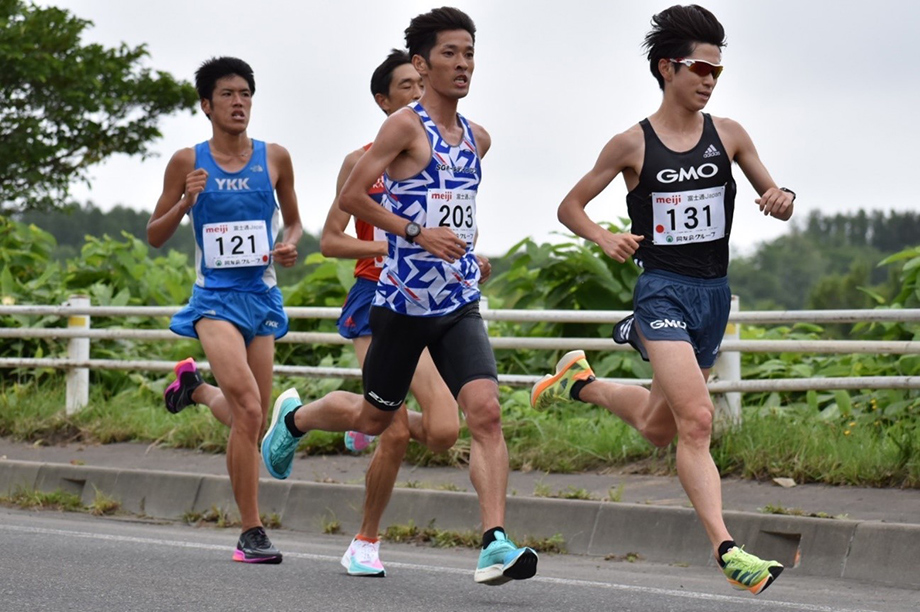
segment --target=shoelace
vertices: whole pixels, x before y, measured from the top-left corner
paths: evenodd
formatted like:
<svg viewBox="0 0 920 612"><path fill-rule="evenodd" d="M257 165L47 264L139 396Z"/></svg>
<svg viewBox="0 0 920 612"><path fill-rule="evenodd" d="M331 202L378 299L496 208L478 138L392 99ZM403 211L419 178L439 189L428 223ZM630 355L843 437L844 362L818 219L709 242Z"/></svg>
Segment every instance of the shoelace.
<svg viewBox="0 0 920 612"><path fill-rule="evenodd" d="M373 544L368 542L359 541L356 547L356 551L359 562L364 563L373 561L375 556L376 550Z"/></svg>
<svg viewBox="0 0 920 612"><path fill-rule="evenodd" d="M271 547L271 543L267 536L267 535L263 528L258 528L251 532L249 536L250 544L256 549L266 549Z"/></svg>
<svg viewBox="0 0 920 612"><path fill-rule="evenodd" d="M755 560L753 556L743 550L741 546L727 563L731 563L738 569L745 571L757 571L759 568L759 560Z"/></svg>

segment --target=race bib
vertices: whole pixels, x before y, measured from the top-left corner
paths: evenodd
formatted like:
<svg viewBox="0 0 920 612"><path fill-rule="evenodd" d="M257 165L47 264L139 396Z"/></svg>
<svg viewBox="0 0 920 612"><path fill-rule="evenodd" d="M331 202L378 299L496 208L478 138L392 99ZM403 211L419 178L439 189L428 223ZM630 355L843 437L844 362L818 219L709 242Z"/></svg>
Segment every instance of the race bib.
<svg viewBox="0 0 920 612"><path fill-rule="evenodd" d="M373 237L374 241L386 242L388 240L386 232L375 226L373 229ZM385 256L379 256L374 258L374 263L375 267L382 268L384 262Z"/></svg>
<svg viewBox="0 0 920 612"><path fill-rule="evenodd" d="M653 244L658 245L673 245L710 242L724 237L726 228L724 199L725 185L716 187L682 192L652 192L651 197L653 212Z"/></svg>
<svg viewBox="0 0 920 612"><path fill-rule="evenodd" d="M474 242L476 231L476 192L471 190L452 189L429 189L427 193L427 217L426 228L449 227L454 232L456 236L470 245Z"/></svg>
<svg viewBox="0 0 920 612"><path fill-rule="evenodd" d="M204 224L202 239L205 264L208 268L230 268L268 265L270 258L270 251L268 234L264 220L251 220Z"/></svg>

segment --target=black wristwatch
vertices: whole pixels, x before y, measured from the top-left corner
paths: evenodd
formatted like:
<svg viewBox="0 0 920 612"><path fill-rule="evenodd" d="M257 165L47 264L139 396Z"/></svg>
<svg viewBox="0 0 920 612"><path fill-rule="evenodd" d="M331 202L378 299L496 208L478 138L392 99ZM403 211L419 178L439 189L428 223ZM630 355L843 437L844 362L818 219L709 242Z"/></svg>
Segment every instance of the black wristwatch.
<svg viewBox="0 0 920 612"><path fill-rule="evenodd" d="M792 195L792 203L794 203L796 198L796 193L790 189L784 187L780 187L779 189L784 192L788 193Z"/></svg>
<svg viewBox="0 0 920 612"><path fill-rule="evenodd" d="M421 231L421 226L414 222L410 222L406 225L405 232L405 240L411 244L414 244L415 239L420 235Z"/></svg>

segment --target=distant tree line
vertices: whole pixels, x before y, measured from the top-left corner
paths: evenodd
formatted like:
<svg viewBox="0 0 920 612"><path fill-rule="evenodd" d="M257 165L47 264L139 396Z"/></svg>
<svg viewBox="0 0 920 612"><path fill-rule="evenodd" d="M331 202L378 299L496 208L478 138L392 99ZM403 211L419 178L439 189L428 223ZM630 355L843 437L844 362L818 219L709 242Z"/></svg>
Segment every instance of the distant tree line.
<svg viewBox="0 0 920 612"><path fill-rule="evenodd" d="M750 255L733 257L730 266L730 281L733 293L740 295L742 309L803 309L868 308L897 294L899 288L896 266L877 266L886 256L920 244L920 212L861 211L851 214L824 215L813 210L804 221L793 225L788 233L769 242L764 242ZM55 258L62 260L78 256L87 235L119 238L123 230L146 242L146 225L150 213L119 206L104 212L90 202L84 206L46 212L29 211L15 215L18 221L34 224L52 234L58 242ZM186 254L193 262L194 248L192 232L183 224L165 246ZM319 250L318 238L306 233L298 247L301 259ZM297 266L291 269L278 269L280 280L293 283L305 272ZM494 257L493 268L501 273L512 264L503 257Z"/></svg>
<svg viewBox="0 0 920 612"><path fill-rule="evenodd" d="M886 256L920 244L920 212L859 211L851 214L824 215L818 211L812 211L803 222L793 224L790 232L771 241L763 243L750 255L732 258L728 274L733 292L739 295L743 309L810 309L869 308L896 295L899 287L896 267L878 265Z"/></svg>

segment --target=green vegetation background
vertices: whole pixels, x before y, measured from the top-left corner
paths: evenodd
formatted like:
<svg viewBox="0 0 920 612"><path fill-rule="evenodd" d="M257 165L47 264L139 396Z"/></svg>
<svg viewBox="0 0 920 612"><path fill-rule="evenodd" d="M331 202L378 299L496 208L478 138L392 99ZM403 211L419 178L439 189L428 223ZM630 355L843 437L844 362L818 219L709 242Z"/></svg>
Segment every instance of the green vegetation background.
<svg viewBox="0 0 920 612"><path fill-rule="evenodd" d="M722 473L754 478L785 476L804 482L920 487L920 394L914 390L864 390L856 392L745 393L743 427L719 435L712 451ZM91 207L74 211L63 221L50 214L0 219L0 294L4 304L60 304L75 292L89 294L93 305L178 305L187 301L193 280L189 254L174 250L154 252L140 238L148 215L125 210L103 214ZM854 246L853 218L811 216L806 225L736 261L731 284L747 309L767 306L766 298L745 297L744 288L774 283L779 289L769 298L776 307L915 308L920 302L920 247L885 241L901 250L890 254L870 239ZM135 440L221 452L227 435L203 408L169 416L161 407L161 395L170 377L154 372L93 371L91 406L73 418L63 415L63 375L56 370L0 369L0 435L47 443L65 440L107 442ZM612 468L655 473L673 471L673 448L656 450L616 419L596 407L572 404L542 415L529 409L528 389L502 389L506 436L513 468L558 471ZM637 269L631 264L616 264L593 246L568 238L554 245L525 240L495 260L496 277L484 287L491 307L561 309L629 309ZM919 375L920 355L743 355L744 379L825 376ZM352 282L353 262L326 259L311 249L313 237L300 245L306 259L281 279L286 306L339 306ZM832 329L804 324L767 328L744 326L744 338L776 339L844 337L860 339L916 340L919 325L901 324L838 326ZM93 341L92 358L178 360L188 355L204 358L197 341L147 342L133 340ZM493 322L489 332L495 335L605 337L611 333L610 325ZM278 344L277 364L356 366L351 347ZM510 374L538 374L547 371L559 356L556 352L498 350L499 372ZM651 372L633 353L588 354L599 376L648 378ZM1 357L46 357L66 355L66 342L50 339L4 339ZM296 384L303 398L317 397L334 389L359 390L357 381L277 378L278 389ZM456 448L439 456L413 445L409 459L422 463L464 463L470 446L465 430ZM93 327L166 328L166 318L93 318ZM306 453L344 452L340 436L313 432L301 446ZM59 327L67 325L62 317L0 316L4 327ZM334 331L334 321L294 319L291 331ZM917 225L917 215L874 217L877 228ZM115 228L106 229L105 219L116 219ZM803 244L816 251L803 258ZM828 265L817 274L815 260ZM39 224L61 235L60 242ZM799 296L784 290L795 286Z"/></svg>

